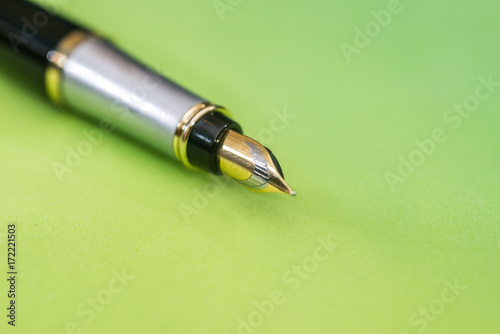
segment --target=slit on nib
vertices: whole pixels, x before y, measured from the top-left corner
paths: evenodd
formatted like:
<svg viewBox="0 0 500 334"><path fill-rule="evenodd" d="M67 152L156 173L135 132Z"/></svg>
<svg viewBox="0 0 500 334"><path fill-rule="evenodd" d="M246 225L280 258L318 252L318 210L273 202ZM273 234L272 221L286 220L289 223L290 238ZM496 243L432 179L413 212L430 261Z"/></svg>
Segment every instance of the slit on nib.
<svg viewBox="0 0 500 334"><path fill-rule="evenodd" d="M234 179L245 187L255 192L271 192L288 194L293 196L297 193L285 182L282 170L276 158L271 151L258 142L233 130L229 130L221 141L218 153L221 171L227 175Z"/></svg>

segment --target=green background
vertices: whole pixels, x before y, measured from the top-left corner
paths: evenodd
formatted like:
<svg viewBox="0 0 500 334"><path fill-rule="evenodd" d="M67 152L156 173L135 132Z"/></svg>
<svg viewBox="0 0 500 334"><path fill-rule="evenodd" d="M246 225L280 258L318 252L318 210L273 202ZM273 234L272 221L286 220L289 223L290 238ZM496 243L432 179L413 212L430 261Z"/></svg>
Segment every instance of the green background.
<svg viewBox="0 0 500 334"><path fill-rule="evenodd" d="M210 175L192 172L175 163L115 134L109 134L60 182L53 169L53 163L65 161L68 146L74 148L86 138L81 131L95 129L93 124L53 107L43 96L32 95L10 77L9 64L0 63L0 158L0 205L2 268L6 272L6 224L18 223L18 327L6 326L6 280L1 285L2 330L23 333L63 333L74 322L81 333L238 333L239 318L257 317L255 305L281 290L285 300L263 316L262 325L239 330L245 333L498 333L500 300L499 153L500 91L491 93L455 130L443 117L449 108L474 94L480 76L500 81L498 2L489 1L401 1L402 10L347 62L340 43L353 44L357 27L362 29L373 20L372 12L388 8L387 0L339 1L234 1L221 20L211 0L167 1L69 0L59 7L61 12L97 30L145 62L189 88L229 108L250 136L263 137L281 162L288 182L297 190L297 197L254 194L230 182L216 183ZM392 184L386 179L387 172L397 175L401 157L419 156L416 141L426 140L436 128L445 132L446 140L435 147L403 182ZM77 311L90 298L105 294L115 271L135 276L90 322ZM320 241L329 239L338 246L324 261L311 261ZM268 134L276 110L294 115L285 127ZM443 303L442 291L455 281L465 288L451 303ZM288 270L303 263L309 268L308 278L299 278ZM432 308L428 319L418 314L427 308Z"/></svg>

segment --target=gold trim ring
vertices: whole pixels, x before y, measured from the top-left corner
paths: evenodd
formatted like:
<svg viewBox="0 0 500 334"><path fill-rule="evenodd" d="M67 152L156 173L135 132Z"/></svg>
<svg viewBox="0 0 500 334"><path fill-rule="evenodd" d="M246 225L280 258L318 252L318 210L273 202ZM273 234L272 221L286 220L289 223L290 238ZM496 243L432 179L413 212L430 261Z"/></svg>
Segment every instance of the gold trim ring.
<svg viewBox="0 0 500 334"><path fill-rule="evenodd" d="M63 76L63 69L69 55L76 47L78 45L89 36L89 34L79 30L74 30L63 38L56 47L55 50L50 51L47 56L49 63L46 69L45 76L45 84L47 93L50 99L56 104L60 106L63 104L62 92L61 91Z"/></svg>
<svg viewBox="0 0 500 334"><path fill-rule="evenodd" d="M187 154L187 142L194 126L203 116L211 112L219 112L231 118L231 114L227 110L222 107L211 104L207 102L202 102L190 108L183 116L177 125L173 140L173 147L175 155L179 161L180 161L187 167L194 170L198 170L198 168L192 165L189 161Z"/></svg>

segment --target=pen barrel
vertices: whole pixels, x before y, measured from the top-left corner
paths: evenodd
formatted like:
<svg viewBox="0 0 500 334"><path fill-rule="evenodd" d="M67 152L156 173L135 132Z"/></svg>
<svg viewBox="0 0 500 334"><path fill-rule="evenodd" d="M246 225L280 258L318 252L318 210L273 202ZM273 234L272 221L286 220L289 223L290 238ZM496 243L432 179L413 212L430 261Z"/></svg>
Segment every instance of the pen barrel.
<svg viewBox="0 0 500 334"><path fill-rule="evenodd" d="M100 121L151 146L164 153L174 157L174 138L179 123L186 112L204 100L135 60L104 39L90 35L73 48L65 60L61 70L61 80L59 84L59 93L62 104Z"/></svg>
<svg viewBox="0 0 500 334"><path fill-rule="evenodd" d="M47 57L50 51L55 49L61 40L69 33L77 29L82 30L86 30L81 27L57 15L57 8L43 8L31 2L22 0L0 0L0 42L6 45L12 54L18 56L26 58L37 64L38 68L46 68L48 61Z"/></svg>
<svg viewBox="0 0 500 334"><path fill-rule="evenodd" d="M173 145L174 136L182 116L190 109L204 100L193 94L141 64L117 48L110 42L90 34L88 30L56 14L57 8L44 8L28 1L20 0L0 0L0 42L3 46L1 54L5 55L4 60L20 68L19 75L29 77L46 90L51 100L69 109L73 109L110 127L137 139L171 156L175 156Z"/></svg>
<svg viewBox="0 0 500 334"><path fill-rule="evenodd" d="M143 142L156 149L181 161L188 167L200 168L217 174L221 173L217 152L224 134L230 129L241 132L239 125L228 117L227 111L223 108L213 105L145 66L120 50L110 42L57 15L57 8L50 10L24 0L0 0L0 42L7 45L14 66L22 58L27 58L30 66L24 66L21 76L27 77L28 68L35 68L34 77L46 91L50 99L57 104L77 111L99 121L101 126L107 130L115 129Z"/></svg>

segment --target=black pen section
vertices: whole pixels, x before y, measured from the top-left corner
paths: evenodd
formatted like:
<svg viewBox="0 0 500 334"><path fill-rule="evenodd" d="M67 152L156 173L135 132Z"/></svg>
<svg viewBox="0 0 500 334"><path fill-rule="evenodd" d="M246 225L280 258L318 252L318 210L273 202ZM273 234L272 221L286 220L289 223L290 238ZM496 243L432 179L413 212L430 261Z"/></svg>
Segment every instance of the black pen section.
<svg viewBox="0 0 500 334"><path fill-rule="evenodd" d="M44 72L48 62L47 56L50 51L54 50L60 41L70 32L76 29L85 30L80 27L60 17L54 12L49 9L46 9L28 1L20 0L0 0L0 47L2 47L2 53L6 53L5 57L14 58L19 58L18 61L29 62L31 66L26 66L26 71L33 72L38 77L35 79L43 81Z"/></svg>
<svg viewBox="0 0 500 334"><path fill-rule="evenodd" d="M217 151L224 133L228 130L233 130L241 133L242 131L238 123L235 122L226 116L219 112L212 112L202 117L195 125L194 125L187 144L187 155L189 160L192 165L206 171L216 174L221 174L218 161L217 160Z"/></svg>

